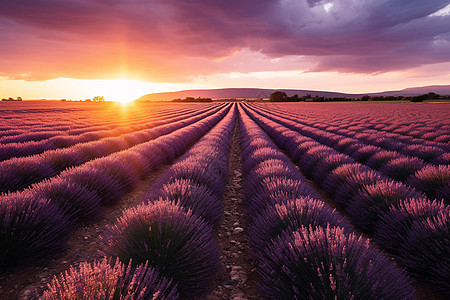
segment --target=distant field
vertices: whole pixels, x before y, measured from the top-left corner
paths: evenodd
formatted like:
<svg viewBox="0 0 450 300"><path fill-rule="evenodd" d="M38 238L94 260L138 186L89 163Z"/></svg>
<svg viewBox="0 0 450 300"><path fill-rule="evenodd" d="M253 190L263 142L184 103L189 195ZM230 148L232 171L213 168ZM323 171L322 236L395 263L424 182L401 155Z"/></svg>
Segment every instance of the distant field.
<svg viewBox="0 0 450 300"><path fill-rule="evenodd" d="M126 299L245 299L342 299L446 299L450 294L450 105L446 103L156 103L104 103L23 101L0 103L0 299L81 299L82 295L100 299L121 295Z"/></svg>

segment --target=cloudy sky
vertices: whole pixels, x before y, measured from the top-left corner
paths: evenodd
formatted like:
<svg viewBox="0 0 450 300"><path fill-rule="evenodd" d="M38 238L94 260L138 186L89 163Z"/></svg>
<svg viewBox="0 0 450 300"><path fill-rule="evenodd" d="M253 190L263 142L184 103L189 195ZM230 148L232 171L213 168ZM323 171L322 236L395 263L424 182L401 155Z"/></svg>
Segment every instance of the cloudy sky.
<svg viewBox="0 0 450 300"><path fill-rule="evenodd" d="M430 0L191 0L2 0L0 4L0 97L22 95L26 98L84 98L93 93L112 92L122 96L124 87L136 94L188 88L248 87L287 88L328 90L347 92L368 92L434 84L450 84L450 1Z"/></svg>

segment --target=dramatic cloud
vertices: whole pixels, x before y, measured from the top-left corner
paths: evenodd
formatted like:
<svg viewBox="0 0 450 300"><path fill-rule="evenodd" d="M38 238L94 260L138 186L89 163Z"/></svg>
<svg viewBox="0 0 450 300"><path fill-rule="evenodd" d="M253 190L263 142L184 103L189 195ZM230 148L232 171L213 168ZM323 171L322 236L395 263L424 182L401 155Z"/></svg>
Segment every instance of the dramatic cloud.
<svg viewBox="0 0 450 300"><path fill-rule="evenodd" d="M136 79L159 81L186 81L191 77L230 72L283 71L297 70L314 72L331 71L358 73L381 73L450 61L450 16L449 1L421 0L232 0L225 1L211 0L170 1L153 0L5 0L0 2L0 76L30 80L41 80L61 77L80 78L114 78L126 76Z"/></svg>

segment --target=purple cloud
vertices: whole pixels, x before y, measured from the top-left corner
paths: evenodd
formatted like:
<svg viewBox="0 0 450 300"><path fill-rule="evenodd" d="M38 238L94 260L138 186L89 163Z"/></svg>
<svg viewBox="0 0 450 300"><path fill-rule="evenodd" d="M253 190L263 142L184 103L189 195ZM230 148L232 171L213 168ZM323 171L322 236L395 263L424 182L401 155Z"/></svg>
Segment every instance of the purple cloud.
<svg viewBox="0 0 450 300"><path fill-rule="evenodd" d="M106 78L127 72L140 79L184 81L188 76L205 75L221 72L273 70L274 66L270 59L298 56L298 59L288 59L293 65L274 64L282 70L334 71L360 73L377 73L412 68L420 65L450 61L450 14L431 15L449 5L448 1L399 0L363 1L341 0L284 0L280 1L268 0L191 1L99 0L7 0L0 2L0 76L33 80L61 77L86 78ZM259 52L267 57L264 67L253 67L261 58L247 58L236 68L237 63L226 65L231 59L223 59L245 49Z"/></svg>

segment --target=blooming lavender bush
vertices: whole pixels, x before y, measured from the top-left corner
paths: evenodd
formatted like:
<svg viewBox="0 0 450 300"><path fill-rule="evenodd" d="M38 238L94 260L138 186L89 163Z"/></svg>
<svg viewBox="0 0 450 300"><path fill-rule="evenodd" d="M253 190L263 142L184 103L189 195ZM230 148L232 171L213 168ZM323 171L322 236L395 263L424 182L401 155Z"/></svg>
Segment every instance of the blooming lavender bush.
<svg viewBox="0 0 450 300"><path fill-rule="evenodd" d="M400 181L404 181L418 170L422 169L425 165L422 159L414 157L401 157L389 161L380 168L380 172L396 180Z"/></svg>
<svg viewBox="0 0 450 300"><path fill-rule="evenodd" d="M191 180L199 185L203 185L209 188L215 195L220 196L223 194L225 186L223 183L223 177L217 172L213 169L203 169L194 164L188 164L180 163L175 167L171 168L170 174L165 174L165 178L166 177Z"/></svg>
<svg viewBox="0 0 450 300"><path fill-rule="evenodd" d="M440 165L450 165L450 152L445 152L434 160L433 161L432 163Z"/></svg>
<svg viewBox="0 0 450 300"><path fill-rule="evenodd" d="M420 145L420 144L415 145L413 144L414 145L409 145L403 149L403 153L417 157L418 157L428 162L429 162L435 159L441 155L445 152L443 149L437 147L431 146Z"/></svg>
<svg viewBox="0 0 450 300"><path fill-rule="evenodd" d="M304 196L309 196L315 198L319 198L317 194L311 186L303 181L296 179L292 179L289 177L265 177L261 182L260 186L255 191L253 197L246 200L248 204L248 214L251 219L257 214L262 212L267 206L271 206L277 203L283 203L290 200Z"/></svg>
<svg viewBox="0 0 450 300"><path fill-rule="evenodd" d="M242 163L242 170L244 173L248 172L254 168L258 164L262 161L269 158L272 159L276 159L285 161L288 159L287 158L283 153L276 149L272 147L264 146L266 147L257 148L252 152L249 154L248 158L243 160Z"/></svg>
<svg viewBox="0 0 450 300"><path fill-rule="evenodd" d="M299 143L290 153L291 153L290 157L291 157L293 161L299 161L302 156L309 150L315 147L320 146L321 146L321 144L311 139L304 137L304 141L305 140L303 143Z"/></svg>
<svg viewBox="0 0 450 300"><path fill-rule="evenodd" d="M262 289L263 298L268 299L414 299L414 290L410 281L404 272L400 269L388 258L369 246L369 241L355 235L346 235L341 228L307 228L303 227L293 233L284 233L275 240L273 244L264 251L264 257L258 271L263 282Z"/></svg>
<svg viewBox="0 0 450 300"><path fill-rule="evenodd" d="M139 175L129 162L123 160L115 156L111 157L107 157L101 160L93 161L92 168L100 169L103 173L108 175L119 182L121 186L125 192L129 192L135 187L139 180Z"/></svg>
<svg viewBox="0 0 450 300"><path fill-rule="evenodd" d="M254 194L255 190L261 185L261 181L269 177L285 177L291 175L294 177L298 172L296 168L291 163L287 162L286 156L284 159L271 159L273 158L262 160L256 164L254 168L246 173L245 190L244 199L250 199Z"/></svg>
<svg viewBox="0 0 450 300"><path fill-rule="evenodd" d="M101 203L101 199L95 191L89 190L78 183L60 178L56 178L52 180L48 180L32 186L31 189L36 198L40 198L47 199L51 202L59 206L63 213L69 217L73 223L84 221L91 221L99 218L102 212Z"/></svg>
<svg viewBox="0 0 450 300"><path fill-rule="evenodd" d="M180 299L175 285L171 281L159 275L158 271L148 266L147 263L134 268L130 264L126 266L117 260L114 264L105 258L100 261L95 261L91 263L83 262L76 268L71 266L69 271L54 277L54 279L47 285L47 289L43 295L43 299L50 300L74 300L97 299L144 300L150 299L154 300L173 299Z"/></svg>
<svg viewBox="0 0 450 300"><path fill-rule="evenodd" d="M396 206L400 202L409 198L419 198L424 196L413 188L392 180L382 180L365 186L358 191L351 200L347 208L347 211L355 225L364 230L370 232L376 227L378 221L384 212L385 214L392 206Z"/></svg>
<svg viewBox="0 0 450 300"><path fill-rule="evenodd" d="M70 231L70 224L69 220L58 206L47 199L37 197L28 191L7 195L1 194L0 209L0 269L2 269L35 260L47 258L49 256L59 253L64 250Z"/></svg>
<svg viewBox="0 0 450 300"><path fill-rule="evenodd" d="M381 215L374 232L374 237L378 244L391 253L398 254L399 248L405 242L414 222L421 220L431 220L441 215L450 215L450 207L441 201L431 201L426 198L413 198L411 199L401 200L395 206L391 206L387 212Z"/></svg>
<svg viewBox="0 0 450 300"><path fill-rule="evenodd" d="M381 150L381 148L376 146L371 145L367 145L360 148L353 152L352 157L353 158L357 161L363 164L365 164L368 159Z"/></svg>
<svg viewBox="0 0 450 300"><path fill-rule="evenodd" d="M439 200L444 199L448 205L450 202L450 165L444 165L436 166L428 165L415 173L414 175L410 177L407 183L425 192L429 198L436 198Z"/></svg>
<svg viewBox="0 0 450 300"><path fill-rule="evenodd" d="M448 279L450 278L450 213L444 214L438 213L437 215L426 219L422 219L414 220L411 228L407 234L407 238L404 243L400 245L396 258L400 264L406 267L408 271L428 282L435 288L446 295L450 295L450 283Z"/></svg>
<svg viewBox="0 0 450 300"><path fill-rule="evenodd" d="M360 174L362 172L371 170L369 168L358 163L353 163L351 164L343 164L332 170L325 178L321 186L329 195L334 195L337 189L346 181L349 176Z"/></svg>
<svg viewBox="0 0 450 300"><path fill-rule="evenodd" d="M342 208L346 209L354 195L360 190L363 189L366 185L370 185L376 183L384 178L376 172L372 170L362 170L362 171L349 174L345 179L341 177L342 183L337 187L336 191L333 196L333 198Z"/></svg>
<svg viewBox="0 0 450 300"><path fill-rule="evenodd" d="M67 168L78 165L84 163L86 159L81 151L77 151L72 148L67 149L63 149L52 151L47 151L38 156L43 158L41 159L48 161L51 167L55 172L59 172ZM40 158L36 157L33 159L37 160Z"/></svg>
<svg viewBox="0 0 450 300"><path fill-rule="evenodd" d="M396 207L392 207L387 213L382 216L375 231L375 240L384 248L393 254L399 263L406 267L408 271L428 282L434 287L442 293L450 295L450 285L448 279L450 275L450 207L441 201L431 201L425 198L402 200Z"/></svg>
<svg viewBox="0 0 450 300"><path fill-rule="evenodd" d="M310 149L301 157L299 161L297 161L298 165L300 166L302 171L304 175L310 176L315 167L319 161L321 161L324 157L328 157L333 154L335 154L334 150L326 146L317 146Z"/></svg>
<svg viewBox="0 0 450 300"><path fill-rule="evenodd" d="M104 172L101 168L96 168L89 164L90 165L85 165L75 168L69 169L61 174L60 177L83 186L88 190L96 192L99 196L103 205L111 204L117 201L126 192L126 188L122 183L119 178Z"/></svg>
<svg viewBox="0 0 450 300"><path fill-rule="evenodd" d="M319 226L324 228L329 227L341 227L347 233L351 233L353 228L348 221L328 205L321 201L307 197L301 197L284 203L268 207L264 212L257 216L249 226L249 231L248 235L250 244L253 250L260 253L274 240L284 232L292 232L296 231L302 227L315 227Z"/></svg>
<svg viewBox="0 0 450 300"><path fill-rule="evenodd" d="M171 182L167 183L156 189L156 191L144 197L146 199L150 202L157 200L170 201L186 209L192 211L192 213L205 219L206 222L213 226L217 225L221 217L223 210L223 204L220 198L213 194L207 187L198 185L194 181L187 179L175 179Z"/></svg>
<svg viewBox="0 0 450 300"><path fill-rule="evenodd" d="M126 210L122 215L103 237L106 243L104 252L109 255L119 257L122 262L132 259L134 264L140 264L148 261L150 266L155 267L162 276L173 279L178 286L179 294L188 296L209 291L211 278L213 278L219 267L219 254L215 244L210 227L198 217L171 202L163 201L157 201L151 204L142 205Z"/></svg>
<svg viewBox="0 0 450 300"><path fill-rule="evenodd" d="M145 158L145 156L137 151L133 149L130 149L130 150L117 153L117 158L127 163L130 167L134 169L139 176L141 178L145 178L143 177L147 176L153 171L152 166L152 162Z"/></svg>
<svg viewBox="0 0 450 300"><path fill-rule="evenodd" d="M46 161L40 160L30 160L26 158L15 158L10 160L0 163L0 193L5 193L11 190L11 192L23 189L32 183L50 176L54 173L50 165ZM21 162L26 161L26 164Z"/></svg>
<svg viewBox="0 0 450 300"><path fill-rule="evenodd" d="M322 188L324 181L325 177L332 171L338 167L345 164L351 164L356 162L353 159L346 155L340 153L336 153L323 158L322 160L318 161L312 172L312 177Z"/></svg>
<svg viewBox="0 0 450 300"><path fill-rule="evenodd" d="M390 151L382 150L375 153L367 160L366 165L372 168L373 169L377 170L383 166L385 164L391 160L398 158L399 154L395 151Z"/></svg>

